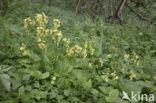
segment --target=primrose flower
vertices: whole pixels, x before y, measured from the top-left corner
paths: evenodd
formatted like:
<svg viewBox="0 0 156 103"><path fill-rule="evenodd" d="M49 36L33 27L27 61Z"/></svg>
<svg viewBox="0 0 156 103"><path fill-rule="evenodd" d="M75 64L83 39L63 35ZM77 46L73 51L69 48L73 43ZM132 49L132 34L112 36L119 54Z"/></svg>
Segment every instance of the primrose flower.
<svg viewBox="0 0 156 103"><path fill-rule="evenodd" d="M50 29L49 31L51 35L52 34L58 31L56 29L52 30L54 29Z"/></svg>
<svg viewBox="0 0 156 103"><path fill-rule="evenodd" d="M51 84L54 85L55 85L55 83L52 79Z"/></svg>
<svg viewBox="0 0 156 103"><path fill-rule="evenodd" d="M83 57L84 58L88 57L87 56L87 50L86 49L82 51Z"/></svg>
<svg viewBox="0 0 156 103"><path fill-rule="evenodd" d="M55 38L53 37L52 36L52 40L55 41Z"/></svg>
<svg viewBox="0 0 156 103"><path fill-rule="evenodd" d="M39 43L38 46L42 49L46 49L48 47L43 43Z"/></svg>
<svg viewBox="0 0 156 103"><path fill-rule="evenodd" d="M129 54L126 54L125 52L124 56L127 60L129 58Z"/></svg>
<svg viewBox="0 0 156 103"><path fill-rule="evenodd" d="M20 50L24 50L26 47L26 45L22 43L22 48L21 46Z"/></svg>
<svg viewBox="0 0 156 103"><path fill-rule="evenodd" d="M41 42L41 38L37 38L39 39L36 41Z"/></svg>
<svg viewBox="0 0 156 103"><path fill-rule="evenodd" d="M112 74L111 72L111 76L116 76L116 72L115 70Z"/></svg>
<svg viewBox="0 0 156 103"><path fill-rule="evenodd" d="M27 51L25 49L24 52L22 54L23 56L27 55Z"/></svg>
<svg viewBox="0 0 156 103"><path fill-rule="evenodd" d="M86 49L88 45L88 42L85 42L84 47Z"/></svg>
<svg viewBox="0 0 156 103"><path fill-rule="evenodd" d="M46 25L47 21L48 22L47 18L48 18L43 12L42 15L44 19L43 19Z"/></svg>
<svg viewBox="0 0 156 103"><path fill-rule="evenodd" d="M60 21L57 19L55 19L53 20L54 24L54 28L57 29L60 27Z"/></svg>
<svg viewBox="0 0 156 103"><path fill-rule="evenodd" d="M118 76L116 76L112 79L114 80L118 80Z"/></svg>
<svg viewBox="0 0 156 103"><path fill-rule="evenodd" d="M31 20L30 23L30 25L35 25L36 21L35 23L35 20Z"/></svg>
<svg viewBox="0 0 156 103"><path fill-rule="evenodd" d="M138 59L137 66L139 66L140 62Z"/></svg>
<svg viewBox="0 0 156 103"><path fill-rule="evenodd" d="M61 31L55 34L57 35L55 36L62 37L62 32Z"/></svg>
<svg viewBox="0 0 156 103"><path fill-rule="evenodd" d="M112 54L109 54L107 55L109 59L110 58L112 57Z"/></svg>
<svg viewBox="0 0 156 103"><path fill-rule="evenodd" d="M70 50L69 50L67 55L69 56L74 53L74 48L70 48Z"/></svg>
<svg viewBox="0 0 156 103"><path fill-rule="evenodd" d="M93 55L95 50L90 44L89 48L90 50L90 54Z"/></svg>
<svg viewBox="0 0 156 103"><path fill-rule="evenodd" d="M62 37L62 32L60 31L57 33L56 34L58 43L58 45Z"/></svg>
<svg viewBox="0 0 156 103"><path fill-rule="evenodd" d="M106 76L105 81L108 82L109 80L108 76L107 78Z"/></svg>
<svg viewBox="0 0 156 103"><path fill-rule="evenodd" d="M52 76L52 80L56 80L56 79L55 75L53 78Z"/></svg>
<svg viewBox="0 0 156 103"><path fill-rule="evenodd" d="M134 80L132 79L136 77L136 73L135 75L133 70L130 71L130 76L129 76L131 81L132 80Z"/></svg>
<svg viewBox="0 0 156 103"><path fill-rule="evenodd" d="M103 60L104 59L100 58L100 61L99 61L101 65L102 67L104 62Z"/></svg>
<svg viewBox="0 0 156 103"><path fill-rule="evenodd" d="M63 38L63 42L64 41L66 46L68 47L70 43L70 38Z"/></svg>
<svg viewBox="0 0 156 103"><path fill-rule="evenodd" d="M41 14L37 14L35 18L36 18L36 21L40 22L38 23L42 22L42 15Z"/></svg>
<svg viewBox="0 0 156 103"><path fill-rule="evenodd" d="M29 32L28 27L28 23L31 23L31 18L29 17L25 19L24 20L24 27L27 33Z"/></svg>
<svg viewBox="0 0 156 103"><path fill-rule="evenodd" d="M75 51L76 53L80 53L80 52L82 49L79 45L75 45Z"/></svg>

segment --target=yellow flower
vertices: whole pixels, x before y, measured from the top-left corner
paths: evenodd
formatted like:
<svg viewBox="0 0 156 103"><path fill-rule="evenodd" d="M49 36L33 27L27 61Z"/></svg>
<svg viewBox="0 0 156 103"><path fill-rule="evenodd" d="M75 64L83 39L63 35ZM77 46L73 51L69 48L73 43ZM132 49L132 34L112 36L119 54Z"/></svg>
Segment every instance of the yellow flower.
<svg viewBox="0 0 156 103"><path fill-rule="evenodd" d="M68 47L70 43L70 38L63 38L63 42L64 41L66 46Z"/></svg>
<svg viewBox="0 0 156 103"><path fill-rule="evenodd" d="M24 52L22 54L23 56L27 55L27 51L25 49Z"/></svg>
<svg viewBox="0 0 156 103"><path fill-rule="evenodd" d="M109 59L110 58L112 57L112 54L109 54L107 55Z"/></svg>
<svg viewBox="0 0 156 103"><path fill-rule="evenodd" d="M60 27L60 21L57 19L55 19L53 20L54 24L54 28L57 29Z"/></svg>
<svg viewBox="0 0 156 103"><path fill-rule="evenodd" d="M82 49L79 45L75 45L75 51L76 53L80 53Z"/></svg>
<svg viewBox="0 0 156 103"><path fill-rule="evenodd" d="M36 21L35 23L35 20L31 20L30 23L30 25L35 25Z"/></svg>
<svg viewBox="0 0 156 103"><path fill-rule="evenodd" d="M48 21L47 18L48 18L43 12L42 15L44 19L45 25Z"/></svg>
<svg viewBox="0 0 156 103"><path fill-rule="evenodd" d="M112 79L114 80L118 80L118 76L116 76Z"/></svg>
<svg viewBox="0 0 156 103"><path fill-rule="evenodd" d="M37 38L39 39L36 41L41 42L41 38Z"/></svg>
<svg viewBox="0 0 156 103"><path fill-rule="evenodd" d="M136 77L136 73L135 75L133 70L130 71L130 76L129 76L131 81L132 80L134 80L132 79Z"/></svg>
<svg viewBox="0 0 156 103"><path fill-rule="evenodd" d="M106 76L105 81L108 82L109 80L108 76L107 78Z"/></svg>
<svg viewBox="0 0 156 103"><path fill-rule="evenodd" d="M137 64L138 67L140 63L140 62L138 59Z"/></svg>
<svg viewBox="0 0 156 103"><path fill-rule="evenodd" d="M86 49L88 45L88 42L85 42L84 47Z"/></svg>
<svg viewBox="0 0 156 103"><path fill-rule="evenodd" d="M111 76L114 76L114 73L111 73Z"/></svg>
<svg viewBox="0 0 156 103"><path fill-rule="evenodd" d="M102 67L104 62L103 60L104 59L100 58L100 61L99 61L101 65Z"/></svg>
<svg viewBox="0 0 156 103"><path fill-rule="evenodd" d="M26 47L26 45L22 43L22 48L21 46L20 50L24 50Z"/></svg>
<svg viewBox="0 0 156 103"><path fill-rule="evenodd" d="M53 34L54 33L58 31L55 29L53 30L51 29L49 30L50 34Z"/></svg>
<svg viewBox="0 0 156 103"><path fill-rule="evenodd" d="M52 79L51 84L54 85L55 85L55 83Z"/></svg>
<svg viewBox="0 0 156 103"><path fill-rule="evenodd" d="M61 31L55 34L57 35L55 36L62 37L62 32Z"/></svg>
<svg viewBox="0 0 156 103"><path fill-rule="evenodd" d="M69 50L67 55L69 56L73 54L74 52L74 48L70 48L70 50Z"/></svg>
<svg viewBox="0 0 156 103"><path fill-rule="evenodd" d="M93 55L95 50L91 45L89 47L91 55Z"/></svg>
<svg viewBox="0 0 156 103"><path fill-rule="evenodd" d="M55 40L54 36L53 38L52 36L52 40Z"/></svg>
<svg viewBox="0 0 156 103"><path fill-rule="evenodd" d="M125 52L124 56L127 60L129 58L129 54L126 54Z"/></svg>
<svg viewBox="0 0 156 103"><path fill-rule="evenodd" d="M53 81L57 79L56 78L55 76L53 77L52 78Z"/></svg>
<svg viewBox="0 0 156 103"><path fill-rule="evenodd" d="M48 47L43 43L39 43L38 46L42 49L46 49Z"/></svg>
<svg viewBox="0 0 156 103"><path fill-rule="evenodd" d="M84 58L88 57L87 56L87 50L86 49L82 51L83 57Z"/></svg>
<svg viewBox="0 0 156 103"><path fill-rule="evenodd" d="M36 17L35 17L37 22L41 23L42 21L42 15L41 14L37 14Z"/></svg>

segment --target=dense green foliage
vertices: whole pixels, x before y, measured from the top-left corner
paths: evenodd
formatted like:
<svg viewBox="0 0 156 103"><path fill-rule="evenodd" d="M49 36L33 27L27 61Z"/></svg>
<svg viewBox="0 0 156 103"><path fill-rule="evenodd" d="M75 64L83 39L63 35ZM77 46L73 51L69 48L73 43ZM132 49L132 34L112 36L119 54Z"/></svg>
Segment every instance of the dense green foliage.
<svg viewBox="0 0 156 103"><path fill-rule="evenodd" d="M118 24L107 24L101 18L97 23L93 22L91 18L86 15L80 14L76 14L66 7L60 7L56 4L49 7L48 5L41 5L38 3L29 3L24 6L21 6L11 11L6 16L0 17L0 102L5 103L80 103L128 103L130 102L125 100L121 101L123 95L122 92L124 91L130 95L131 91L138 92L145 94L154 94L156 98L156 27L154 23L149 25L135 18L128 18L127 23L122 26Z"/></svg>

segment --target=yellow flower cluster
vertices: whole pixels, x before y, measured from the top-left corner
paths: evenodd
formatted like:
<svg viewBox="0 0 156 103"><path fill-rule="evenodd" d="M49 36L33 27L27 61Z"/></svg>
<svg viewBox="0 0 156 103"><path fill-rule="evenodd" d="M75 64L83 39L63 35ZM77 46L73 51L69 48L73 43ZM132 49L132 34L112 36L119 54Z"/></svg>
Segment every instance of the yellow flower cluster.
<svg viewBox="0 0 156 103"><path fill-rule="evenodd" d="M109 80L109 72L108 70L106 74L103 72L101 76L104 80L104 81L108 82Z"/></svg>
<svg viewBox="0 0 156 103"><path fill-rule="evenodd" d="M69 48L70 40L70 38L63 38L64 43L65 41L65 45L68 49Z"/></svg>
<svg viewBox="0 0 156 103"><path fill-rule="evenodd" d="M130 72L130 77L129 75L130 80L133 80L134 77L135 79L136 75L132 69Z"/></svg>
<svg viewBox="0 0 156 103"><path fill-rule="evenodd" d="M112 58L112 54L108 54L107 56L108 58Z"/></svg>
<svg viewBox="0 0 156 103"><path fill-rule="evenodd" d="M48 23L48 17L43 13L41 14L37 14L36 17L35 17L37 22L39 23L40 27L46 28L46 25L44 25Z"/></svg>
<svg viewBox="0 0 156 103"><path fill-rule="evenodd" d="M54 85L55 85L55 83L56 77L54 75L51 79L51 84Z"/></svg>
<svg viewBox="0 0 156 103"><path fill-rule="evenodd" d="M76 53L80 53L82 49L83 48L78 45L75 45L75 51Z"/></svg>
<svg viewBox="0 0 156 103"><path fill-rule="evenodd" d="M82 52L83 56L83 58L86 58L87 56L87 50L85 48Z"/></svg>
<svg viewBox="0 0 156 103"><path fill-rule="evenodd" d="M47 46L45 40L44 40L47 35L50 34L54 34L56 35L52 35L52 41L53 39L55 43L59 44L59 43L61 40L62 36L62 32L59 30L58 29L60 26L60 21L57 19L55 19L53 20L54 24L54 29L47 29L46 25L48 22L48 17L43 13L41 14L37 14L35 17L35 19L31 19L29 16L27 19L24 19L24 27L27 33L28 31L29 33L28 24L32 25L36 24L40 24L36 27L36 32L37 32L36 34L39 48L44 49L42 50L47 50Z"/></svg>
<svg viewBox="0 0 156 103"><path fill-rule="evenodd" d="M84 58L86 58L88 54L87 53L87 49L91 56L92 55L93 55L95 51L96 50L92 47L91 43L92 44L90 41L90 45L88 42L85 42L84 46L84 50L82 51L83 57Z"/></svg>
<svg viewBox="0 0 156 103"><path fill-rule="evenodd" d="M23 42L22 45L20 48L20 49L23 53L22 54L23 56L27 55L26 46Z"/></svg>
<svg viewBox="0 0 156 103"><path fill-rule="evenodd" d="M125 53L124 56L125 59L127 60L129 58L129 54Z"/></svg>
<svg viewBox="0 0 156 103"><path fill-rule="evenodd" d="M117 77L115 70L114 72L110 74L110 71L108 67L106 73L103 72L101 76L107 83L111 77L113 80L118 80L118 75Z"/></svg>
<svg viewBox="0 0 156 103"><path fill-rule="evenodd" d="M89 46L90 54L93 55L95 51L95 50L90 44Z"/></svg>
<svg viewBox="0 0 156 103"><path fill-rule="evenodd" d="M29 32L28 25L31 24L29 25L34 25L35 23L35 21L33 19L32 21L30 17L29 17L25 19L24 20L24 27L26 31L27 34Z"/></svg>
<svg viewBox="0 0 156 103"><path fill-rule="evenodd" d="M87 56L87 52L88 42L85 42L84 45L84 50L82 52L83 58L86 58Z"/></svg>
<svg viewBox="0 0 156 103"><path fill-rule="evenodd" d="M42 42L37 45L42 49L46 50L47 48L47 46Z"/></svg>
<svg viewBox="0 0 156 103"><path fill-rule="evenodd" d="M57 30L60 26L60 21L57 19L55 19L53 20L54 24L54 29L56 29Z"/></svg>
<svg viewBox="0 0 156 103"><path fill-rule="evenodd" d="M37 30L37 36L38 40L36 40L40 43L38 44L39 48L40 48L44 50L47 50L47 45L45 44L44 37L48 35L49 31L50 30L46 28L46 24L48 23L48 17L43 13L41 14L37 14L35 18L37 20L35 21L39 23L39 27L38 25L36 32Z"/></svg>
<svg viewBox="0 0 156 103"><path fill-rule="evenodd" d="M54 29L51 29L49 30L50 34L54 34L56 35L53 35L52 40L54 40L55 44L56 42L57 44L58 45L62 38L62 32L59 30L58 29L60 26L60 21L58 19L54 19L53 21L54 25Z"/></svg>
<svg viewBox="0 0 156 103"><path fill-rule="evenodd" d="M133 57L132 61L138 65L140 64L139 57L136 53L136 52L133 51L133 53L134 57Z"/></svg>
<svg viewBox="0 0 156 103"><path fill-rule="evenodd" d="M56 33L57 39L57 43L58 45L61 40L62 38L62 33L63 32L59 31Z"/></svg>
<svg viewBox="0 0 156 103"><path fill-rule="evenodd" d="M81 46L77 45L77 44L72 47L70 47L70 39L68 38L64 38L63 40L65 44L66 48L67 55L70 56L73 54L74 54L74 52L78 54L82 54L84 59L85 58L87 57L87 46L88 48L87 41L84 45L84 50ZM94 50L91 46L90 48L92 49L92 54Z"/></svg>
<svg viewBox="0 0 156 103"><path fill-rule="evenodd" d="M118 80L118 75L117 77L115 70L113 73L111 73L112 78L113 76L113 80Z"/></svg>
<svg viewBox="0 0 156 103"><path fill-rule="evenodd" d="M71 56L74 52L74 48L73 47L68 50L66 51L68 51L67 54L69 56Z"/></svg>

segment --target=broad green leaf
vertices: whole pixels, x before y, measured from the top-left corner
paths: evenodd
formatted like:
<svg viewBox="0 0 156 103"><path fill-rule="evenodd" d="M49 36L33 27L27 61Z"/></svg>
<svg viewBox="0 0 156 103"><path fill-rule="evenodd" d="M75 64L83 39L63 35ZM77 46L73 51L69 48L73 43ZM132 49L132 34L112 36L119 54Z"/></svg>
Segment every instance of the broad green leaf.
<svg viewBox="0 0 156 103"><path fill-rule="evenodd" d="M1 73L0 76L0 83L1 81L7 91L10 91L10 87L11 83L10 84L10 79L9 75Z"/></svg>
<svg viewBox="0 0 156 103"><path fill-rule="evenodd" d="M106 101L109 102L114 103L116 99L117 99L119 95L119 91L117 89L114 89L110 90L109 94L106 98Z"/></svg>
<svg viewBox="0 0 156 103"><path fill-rule="evenodd" d="M50 76L49 72L45 72L44 74L43 72L41 79L45 79L49 77Z"/></svg>

